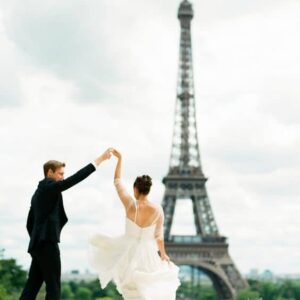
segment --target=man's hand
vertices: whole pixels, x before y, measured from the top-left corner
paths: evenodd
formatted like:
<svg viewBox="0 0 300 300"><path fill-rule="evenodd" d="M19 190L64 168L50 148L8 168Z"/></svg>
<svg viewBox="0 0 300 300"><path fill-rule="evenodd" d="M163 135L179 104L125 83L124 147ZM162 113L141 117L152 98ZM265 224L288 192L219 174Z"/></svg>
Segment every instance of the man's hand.
<svg viewBox="0 0 300 300"><path fill-rule="evenodd" d="M106 151L95 160L96 165L98 166L104 161L110 159L111 155L112 148L108 148Z"/></svg>

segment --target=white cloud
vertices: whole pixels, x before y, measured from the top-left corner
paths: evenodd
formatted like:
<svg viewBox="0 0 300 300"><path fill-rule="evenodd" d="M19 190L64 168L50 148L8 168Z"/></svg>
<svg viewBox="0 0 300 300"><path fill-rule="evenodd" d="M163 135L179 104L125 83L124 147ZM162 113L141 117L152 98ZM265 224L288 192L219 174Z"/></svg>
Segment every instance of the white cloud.
<svg viewBox="0 0 300 300"><path fill-rule="evenodd" d="M0 63L1 67L0 78L0 106L5 105L5 106L10 105L14 105L18 104L19 100L20 93L19 88L19 84L17 68L17 60L16 62L17 55L17 51L15 45L8 39L6 34L6 30L3 24L3 15L0 9L0 40L1 50Z"/></svg>

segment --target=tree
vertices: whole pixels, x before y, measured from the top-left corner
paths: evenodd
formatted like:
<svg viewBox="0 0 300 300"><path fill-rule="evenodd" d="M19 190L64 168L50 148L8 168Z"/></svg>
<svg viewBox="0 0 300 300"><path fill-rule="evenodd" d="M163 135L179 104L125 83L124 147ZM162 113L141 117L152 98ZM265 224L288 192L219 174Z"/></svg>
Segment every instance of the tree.
<svg viewBox="0 0 300 300"><path fill-rule="evenodd" d="M71 288L68 283L64 283L62 286L61 291L61 299L64 299L69 300L74 298L74 294L72 292Z"/></svg>
<svg viewBox="0 0 300 300"><path fill-rule="evenodd" d="M264 300L275 300L277 294L278 296L279 294L279 285L277 284L275 284L269 281L261 281L260 284L258 292Z"/></svg>
<svg viewBox="0 0 300 300"><path fill-rule="evenodd" d="M11 294L17 292L19 292L23 287L25 283L26 279L26 272L18 265L17 264L15 259L4 259L3 256L3 251L2 249L0 256L0 285L4 286L7 291Z"/></svg>
<svg viewBox="0 0 300 300"><path fill-rule="evenodd" d="M244 289L240 291L239 291L235 298L235 300L246 300L244 299L251 300L256 300L260 299L260 296L258 292L250 290L251 289Z"/></svg>
<svg viewBox="0 0 300 300"><path fill-rule="evenodd" d="M286 280L280 285L279 290L276 294L280 296L282 299L295 300L300 300L300 285L298 282L290 280Z"/></svg>
<svg viewBox="0 0 300 300"><path fill-rule="evenodd" d="M77 292L75 299L82 300L92 300L92 293L89 289L84 287L80 287Z"/></svg>
<svg viewBox="0 0 300 300"><path fill-rule="evenodd" d="M8 294L7 294L6 290L3 285L0 285L0 300L6 300L8 298Z"/></svg>

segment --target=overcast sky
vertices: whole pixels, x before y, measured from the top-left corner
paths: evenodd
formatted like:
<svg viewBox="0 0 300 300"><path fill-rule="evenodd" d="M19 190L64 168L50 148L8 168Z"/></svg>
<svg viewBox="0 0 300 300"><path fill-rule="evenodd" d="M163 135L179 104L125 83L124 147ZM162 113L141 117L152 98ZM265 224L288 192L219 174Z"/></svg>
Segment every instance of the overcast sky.
<svg viewBox="0 0 300 300"><path fill-rule="evenodd" d="M44 0L0 0L0 135L1 145L0 166L1 170L0 193L0 247L6 248L6 257L14 257L27 269L31 260L26 252L28 241L25 225L31 196L39 180L43 178L42 165L47 159L57 159L67 162L66 173L71 175L111 145L121 150L124 157L123 178L129 190L136 175L148 174L155 180L150 200L161 203L164 188L161 181L168 171L174 111L178 62L179 28L177 13L179 1L117 0ZM230 254L243 274L253 268L270 269L278 273L294 273L300 270L300 206L299 199L300 157L300 101L300 38L300 2L291 0L242 1L238 0L193 1L195 16L192 23L192 36L198 131L203 171L208 178L207 187L214 214L221 233L228 237ZM88 268L86 253L88 237L96 232L118 235L124 231L124 213L112 184L115 160L111 158L84 182L64 193L65 205L69 221L62 234L62 271ZM192 233L191 205L180 203L176 212L173 233Z"/></svg>

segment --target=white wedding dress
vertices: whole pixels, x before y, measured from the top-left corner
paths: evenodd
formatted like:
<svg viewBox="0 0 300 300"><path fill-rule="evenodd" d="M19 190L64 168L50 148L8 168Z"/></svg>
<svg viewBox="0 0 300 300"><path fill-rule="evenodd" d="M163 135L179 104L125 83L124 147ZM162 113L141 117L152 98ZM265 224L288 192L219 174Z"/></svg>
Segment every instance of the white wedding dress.
<svg viewBox="0 0 300 300"><path fill-rule="evenodd" d="M89 241L89 258L91 266L95 269L98 274L102 289L106 287L109 281L113 280L119 292L125 300L176 300L176 290L180 284L179 277L179 268L172 262L163 261L160 257L158 253L157 239L163 239L163 225L164 215L161 206L152 204L151 217L147 214L148 224L137 224L139 212L139 203L127 193L119 178L114 182L120 197L126 209L125 229L125 234L114 238L99 234L92 237ZM133 220L128 217L128 212L135 210ZM140 220L144 219L141 216Z"/></svg>

